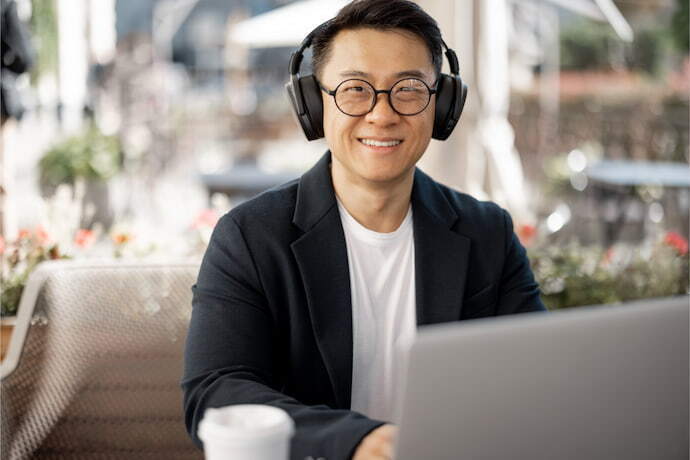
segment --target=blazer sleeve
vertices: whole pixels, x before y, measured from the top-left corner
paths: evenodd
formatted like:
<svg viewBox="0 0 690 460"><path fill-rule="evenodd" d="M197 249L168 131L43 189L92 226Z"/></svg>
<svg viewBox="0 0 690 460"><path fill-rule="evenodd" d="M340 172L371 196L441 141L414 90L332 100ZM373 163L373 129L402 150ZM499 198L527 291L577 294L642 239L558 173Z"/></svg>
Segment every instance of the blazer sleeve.
<svg viewBox="0 0 690 460"><path fill-rule="evenodd" d="M185 349L183 378L181 384L184 395L185 425L194 442L201 448L202 444L197 434L198 425L206 408L238 404L266 404L284 409L295 422L296 432L291 441L290 458L302 460L306 458L349 459L363 437L384 422L372 420L354 411L333 409L325 405L305 405L278 390L282 388L276 374L277 364L274 357L276 326L269 311L255 264L241 229L230 215L226 215L217 224L203 259L197 281L193 288L192 314Z"/></svg>
<svg viewBox="0 0 690 460"><path fill-rule="evenodd" d="M526 312L541 311L547 311L540 297L539 287L535 279L525 250L514 231L511 217L506 211L502 209L505 232L505 257L501 275L500 287L498 297L497 315L501 315Z"/></svg>

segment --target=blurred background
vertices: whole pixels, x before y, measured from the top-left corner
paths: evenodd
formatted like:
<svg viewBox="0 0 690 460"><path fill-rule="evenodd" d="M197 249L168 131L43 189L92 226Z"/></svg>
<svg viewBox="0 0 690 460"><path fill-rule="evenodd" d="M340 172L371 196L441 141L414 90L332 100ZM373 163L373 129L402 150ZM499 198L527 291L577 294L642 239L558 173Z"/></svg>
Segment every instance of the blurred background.
<svg viewBox="0 0 690 460"><path fill-rule="evenodd" d="M1 131L0 250L3 256L3 314L13 314L12 286L22 286L27 272L41 259L65 257L199 257L219 216L237 204L266 189L299 176L326 151L325 141L307 142L291 114L284 88L289 55L312 28L336 14L343 0L2 0L2 124ZM482 199L494 200L512 213L516 231L527 249L549 308L687 293L690 178L688 145L690 81L688 1L682 0L421 0L417 3L438 20L446 42L459 53L462 77L471 88L461 122L448 142L433 142L419 166L438 180ZM309 72L308 56L302 72Z"/></svg>

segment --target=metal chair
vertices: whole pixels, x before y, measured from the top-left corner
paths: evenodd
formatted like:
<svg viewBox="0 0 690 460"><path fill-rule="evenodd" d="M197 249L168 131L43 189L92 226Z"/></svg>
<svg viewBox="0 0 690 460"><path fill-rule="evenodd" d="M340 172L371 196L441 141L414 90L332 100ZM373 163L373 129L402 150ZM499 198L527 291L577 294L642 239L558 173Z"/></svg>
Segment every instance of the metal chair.
<svg viewBox="0 0 690 460"><path fill-rule="evenodd" d="M6 358L0 366L2 399L1 421L2 459L48 458L93 459L116 458L139 459L200 459L204 456L193 444L185 431L182 412L182 398L179 382L182 371L183 344L191 310L191 287L198 271L197 262L169 263L51 261L42 264L30 275L22 300Z"/></svg>

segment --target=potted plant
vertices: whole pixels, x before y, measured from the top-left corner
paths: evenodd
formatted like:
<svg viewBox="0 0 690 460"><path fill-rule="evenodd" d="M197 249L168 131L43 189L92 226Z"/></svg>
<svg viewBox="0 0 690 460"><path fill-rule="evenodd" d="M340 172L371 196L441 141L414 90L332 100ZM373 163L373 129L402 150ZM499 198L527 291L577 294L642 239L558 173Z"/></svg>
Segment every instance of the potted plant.
<svg viewBox="0 0 690 460"><path fill-rule="evenodd" d="M675 232L668 232L660 238L648 241L638 246L620 244L605 248L595 245L584 246L576 242L561 246L552 245L529 249L528 252L533 270L542 292L542 299L549 309L556 309L587 305L616 303L648 298L688 294L689 280L688 242L683 236Z"/></svg>
<svg viewBox="0 0 690 460"><path fill-rule="evenodd" d="M100 131L95 123L90 123L88 127L83 133L69 138L56 145L46 152L39 162L39 173L41 190L45 197L52 195L59 184L69 184L76 190L82 190L83 200L82 227L89 228L96 222L102 223L106 228L112 224L113 217L110 207L107 181L121 171L123 159L119 142L116 136L107 136Z"/></svg>
<svg viewBox="0 0 690 460"><path fill-rule="evenodd" d="M38 227L34 232L25 229L21 230L16 240L6 243L4 239L0 236L0 256L1 260L0 281L2 288L0 295L0 359L4 357L14 325L17 310L25 284L31 272L41 261L67 258L60 253L57 243L53 242L42 227Z"/></svg>

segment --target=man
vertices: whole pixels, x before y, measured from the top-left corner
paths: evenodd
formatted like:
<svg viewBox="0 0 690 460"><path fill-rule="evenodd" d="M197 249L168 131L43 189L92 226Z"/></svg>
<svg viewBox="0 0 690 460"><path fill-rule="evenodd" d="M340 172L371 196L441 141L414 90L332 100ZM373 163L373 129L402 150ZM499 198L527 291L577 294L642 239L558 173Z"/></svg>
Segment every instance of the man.
<svg viewBox="0 0 690 460"><path fill-rule="evenodd" d="M288 411L298 428L291 444L291 459L391 458L396 428L390 424L396 380L395 345L413 336L417 325L539 310L544 310L524 250L513 233L510 216L493 203L483 203L439 184L415 168L437 127L435 123L441 64L441 35L434 20L408 0L364 0L352 2L314 34L314 74L322 117L312 115L308 122L320 123L331 151L299 179L267 192L233 209L219 221L210 242L194 290L193 310L187 345L183 383L187 428L198 444L197 426L206 408L242 403L270 404ZM293 79L292 98L297 99Z"/></svg>

